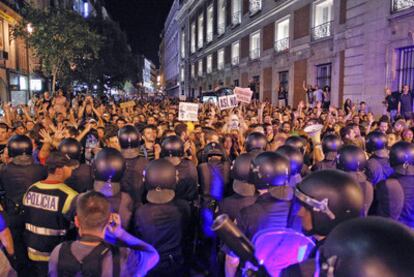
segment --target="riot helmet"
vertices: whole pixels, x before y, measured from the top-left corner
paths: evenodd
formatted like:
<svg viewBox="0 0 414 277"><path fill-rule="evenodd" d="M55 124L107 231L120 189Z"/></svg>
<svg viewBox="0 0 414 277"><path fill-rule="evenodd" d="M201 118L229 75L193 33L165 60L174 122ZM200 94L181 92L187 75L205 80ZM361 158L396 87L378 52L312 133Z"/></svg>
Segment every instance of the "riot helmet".
<svg viewBox="0 0 414 277"><path fill-rule="evenodd" d="M329 134L329 135L324 136L322 140L322 149L324 154L327 155L330 153L334 153L336 157L336 154L341 146L342 146L342 142L339 136L333 134Z"/></svg>
<svg viewBox="0 0 414 277"><path fill-rule="evenodd" d="M293 176L297 174L300 174L303 166L303 155L300 151L300 150L292 146L288 145L284 145L280 147L279 147L276 152L289 159L290 163L290 172L291 176Z"/></svg>
<svg viewBox="0 0 414 277"><path fill-rule="evenodd" d="M400 141L392 146L390 152L390 164L393 169L398 173L404 175L414 175L414 144L408 142Z"/></svg>
<svg viewBox="0 0 414 277"><path fill-rule="evenodd" d="M387 141L387 136L383 133L379 131L373 131L367 135L366 142L366 149L368 153L373 153L383 152L385 151L386 152L381 154L386 155Z"/></svg>
<svg viewBox="0 0 414 277"><path fill-rule="evenodd" d="M215 142L211 142L205 146L202 152L202 162L208 162L211 157L216 157L223 161L226 159L226 153L224 147L220 144Z"/></svg>
<svg viewBox="0 0 414 277"><path fill-rule="evenodd" d="M266 137L263 133L257 132L251 132L247 137L245 142L245 146L246 152L257 151L265 151L267 146L267 141Z"/></svg>
<svg viewBox="0 0 414 277"><path fill-rule="evenodd" d="M300 150L302 154L304 154L306 149L307 141L304 137L298 136L291 136L285 140L285 145L289 145L294 147Z"/></svg>
<svg viewBox="0 0 414 277"><path fill-rule="evenodd" d="M352 172L363 171L365 167L366 163L366 157L364 151L360 148L354 145L346 145L342 147L341 147L338 153L337 158L337 168L347 172Z"/></svg>
<svg viewBox="0 0 414 277"><path fill-rule="evenodd" d="M150 203L159 204L167 203L172 200L175 196L175 191L178 179L178 174L175 167L172 163L167 160L163 159L158 159L150 162L147 166L144 172L144 184L146 189L148 190L147 199Z"/></svg>
<svg viewBox="0 0 414 277"><path fill-rule="evenodd" d="M249 176L251 165L252 160L256 155L251 152L249 153L244 153L238 156L233 162L231 169L231 175L233 179L233 190L240 195L245 196L251 196L255 194L255 186L249 183Z"/></svg>
<svg viewBox="0 0 414 277"><path fill-rule="evenodd" d="M73 138L69 138L62 140L58 147L58 150L62 153L67 155L73 160L77 160L78 162L81 158L81 155L82 147L80 142Z"/></svg>
<svg viewBox="0 0 414 277"><path fill-rule="evenodd" d="M33 149L33 145L31 140L28 136L22 135L13 135L9 140L7 144L7 148L9 157L13 158L22 155L28 155L28 156L32 155Z"/></svg>
<svg viewBox="0 0 414 277"><path fill-rule="evenodd" d="M125 165L125 161L121 153L117 150L113 148L103 148L95 157L93 161L93 172L95 180L94 186L94 190L98 191L102 193L106 196L113 196L120 192L120 182L123 176L126 167Z"/></svg>
<svg viewBox="0 0 414 277"><path fill-rule="evenodd" d="M161 158L168 157L183 157L184 155L184 144L182 140L178 136L174 135L175 136L168 136L163 139L161 145L161 152L160 154Z"/></svg>
<svg viewBox="0 0 414 277"><path fill-rule="evenodd" d="M134 126L130 125L126 125L118 131L118 137L120 145L122 149L128 149L137 148L140 146L141 136L139 132Z"/></svg>

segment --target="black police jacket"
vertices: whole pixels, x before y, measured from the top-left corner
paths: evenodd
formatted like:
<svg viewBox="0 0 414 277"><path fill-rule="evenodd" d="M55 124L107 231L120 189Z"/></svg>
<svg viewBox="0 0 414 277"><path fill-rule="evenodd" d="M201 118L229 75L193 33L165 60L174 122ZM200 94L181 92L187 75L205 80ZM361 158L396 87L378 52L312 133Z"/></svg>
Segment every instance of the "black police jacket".
<svg viewBox="0 0 414 277"><path fill-rule="evenodd" d="M79 193L85 192L85 191L93 189L93 184L92 169L90 165L85 164L81 164L78 168L74 169L71 176L66 180L65 179L65 184L66 184Z"/></svg>
<svg viewBox="0 0 414 277"><path fill-rule="evenodd" d="M128 193L131 197L135 204L139 204L143 203L144 199L144 194L145 190L143 180L143 173L147 164L148 164L148 160L142 157L137 157L130 159L125 159L126 163L126 169L124 173L123 177L121 181L121 190Z"/></svg>
<svg viewBox="0 0 414 277"><path fill-rule="evenodd" d="M198 188L198 173L196 168L192 161L184 159L176 167L178 174L178 181L175 193L176 193L176 198L191 201L195 200L197 196Z"/></svg>
<svg viewBox="0 0 414 277"><path fill-rule="evenodd" d="M219 214L227 214L233 221L237 217L242 209L249 206L254 204L258 196L259 195L245 197L236 193L232 195L223 199L223 200L219 202Z"/></svg>

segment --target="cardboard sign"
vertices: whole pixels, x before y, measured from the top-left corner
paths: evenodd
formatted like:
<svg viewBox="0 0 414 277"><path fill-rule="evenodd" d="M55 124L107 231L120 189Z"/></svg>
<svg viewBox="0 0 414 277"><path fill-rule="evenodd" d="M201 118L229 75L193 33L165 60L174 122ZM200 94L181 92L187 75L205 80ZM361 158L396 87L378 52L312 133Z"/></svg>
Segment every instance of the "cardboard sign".
<svg viewBox="0 0 414 277"><path fill-rule="evenodd" d="M179 115L178 120L181 121L198 121L198 113L199 105L194 103L180 102L179 105Z"/></svg>
<svg viewBox="0 0 414 277"><path fill-rule="evenodd" d="M244 88L236 87L234 90L234 94L236 95L237 99L237 101L244 103L245 103L249 104L251 101L253 93L250 88Z"/></svg>
<svg viewBox="0 0 414 277"><path fill-rule="evenodd" d="M120 107L121 109L125 109L134 107L136 105L135 101L130 101L122 103L121 102Z"/></svg>
<svg viewBox="0 0 414 277"><path fill-rule="evenodd" d="M218 98L218 105L221 110L234 108L238 106L238 104L236 95L228 95L226 96L222 96Z"/></svg>

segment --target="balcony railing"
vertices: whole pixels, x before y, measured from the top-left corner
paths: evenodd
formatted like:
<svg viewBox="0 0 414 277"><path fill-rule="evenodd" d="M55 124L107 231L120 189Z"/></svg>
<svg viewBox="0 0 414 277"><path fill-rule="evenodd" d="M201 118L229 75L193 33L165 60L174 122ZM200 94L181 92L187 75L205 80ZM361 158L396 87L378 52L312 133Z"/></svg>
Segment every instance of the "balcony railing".
<svg viewBox="0 0 414 277"><path fill-rule="evenodd" d="M328 37L332 35L332 21L321 24L321 25L313 27L312 30L312 40L318 40L323 38Z"/></svg>
<svg viewBox="0 0 414 277"><path fill-rule="evenodd" d="M232 23L233 25L237 25L241 23L241 12L240 10L235 12L232 15Z"/></svg>
<svg viewBox="0 0 414 277"><path fill-rule="evenodd" d="M276 41L275 44L275 51L277 52L281 52L286 50L289 49L289 37L287 37Z"/></svg>
<svg viewBox="0 0 414 277"><path fill-rule="evenodd" d="M392 3L392 12L398 12L410 8L414 7L414 0L393 0Z"/></svg>
<svg viewBox="0 0 414 277"><path fill-rule="evenodd" d="M221 23L217 25L217 31L218 35L221 35L225 33L225 24L223 23Z"/></svg>
<svg viewBox="0 0 414 277"><path fill-rule="evenodd" d="M207 33L207 37L206 38L207 42L211 42L213 39L213 32L212 31Z"/></svg>
<svg viewBox="0 0 414 277"><path fill-rule="evenodd" d="M232 65L235 66L239 64L239 57L237 56L238 57L233 57L232 60Z"/></svg>
<svg viewBox="0 0 414 277"><path fill-rule="evenodd" d="M253 60L258 59L260 56L260 49L254 49L250 51L250 59Z"/></svg>

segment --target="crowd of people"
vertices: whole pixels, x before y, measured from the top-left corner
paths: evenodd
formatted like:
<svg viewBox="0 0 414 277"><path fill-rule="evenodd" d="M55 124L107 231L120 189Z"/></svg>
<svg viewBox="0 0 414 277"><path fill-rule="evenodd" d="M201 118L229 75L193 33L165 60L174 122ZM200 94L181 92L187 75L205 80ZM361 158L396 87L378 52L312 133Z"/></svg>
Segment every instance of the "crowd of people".
<svg viewBox="0 0 414 277"><path fill-rule="evenodd" d="M365 102L354 104L348 99L342 107L330 106L330 89L309 88L303 83L307 99L294 107L253 100L236 108L221 110L213 103L199 103L198 122L178 121L179 99L129 100L86 94L66 96L61 89L54 96L47 92L33 97L26 106L3 103L0 124L0 246L0 276L236 276L254 274L261 276L393 276L412 276L414 272L414 235L410 229L414 228L414 157L412 103L408 112L405 98L408 86L398 96L386 90L386 111L381 115L374 115ZM262 250L264 245L274 246L271 251ZM266 243L258 243L266 237Z"/></svg>

